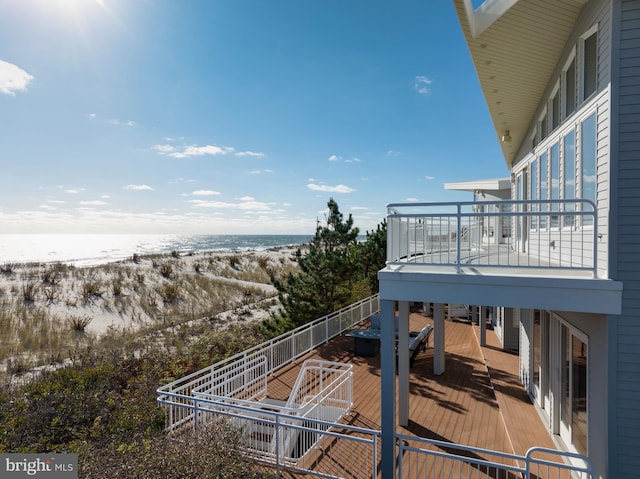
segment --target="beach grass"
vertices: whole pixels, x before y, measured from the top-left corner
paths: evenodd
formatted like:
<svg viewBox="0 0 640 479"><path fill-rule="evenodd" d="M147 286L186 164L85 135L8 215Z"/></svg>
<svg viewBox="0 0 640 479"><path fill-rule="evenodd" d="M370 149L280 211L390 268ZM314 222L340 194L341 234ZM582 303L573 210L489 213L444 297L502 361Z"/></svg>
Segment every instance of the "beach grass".
<svg viewBox="0 0 640 479"><path fill-rule="evenodd" d="M254 322L266 318L278 307L277 292L270 282L271 275L282 278L297 270L294 248L278 248L270 251L222 252L200 253L182 256L175 252L162 255L134 256L130 260L89 267L77 267L61 263L5 263L0 266L0 385L8 385L31 371L61 364L87 348L113 348L113 340L133 344L137 341L175 350L185 347L207 328L215 330L236 322Z"/></svg>

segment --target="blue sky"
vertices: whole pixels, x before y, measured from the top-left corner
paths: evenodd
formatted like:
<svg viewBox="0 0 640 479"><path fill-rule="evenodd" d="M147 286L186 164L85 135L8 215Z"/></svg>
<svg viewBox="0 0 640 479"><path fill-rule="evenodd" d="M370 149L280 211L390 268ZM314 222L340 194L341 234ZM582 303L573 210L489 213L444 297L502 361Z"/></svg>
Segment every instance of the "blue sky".
<svg viewBox="0 0 640 479"><path fill-rule="evenodd" d="M4 233L283 233L311 234L332 196L346 215L350 213L362 231L374 228L386 215L386 203L471 200L470 193L444 191L443 183L508 175L451 1L297 0L0 0L0 225Z"/></svg>

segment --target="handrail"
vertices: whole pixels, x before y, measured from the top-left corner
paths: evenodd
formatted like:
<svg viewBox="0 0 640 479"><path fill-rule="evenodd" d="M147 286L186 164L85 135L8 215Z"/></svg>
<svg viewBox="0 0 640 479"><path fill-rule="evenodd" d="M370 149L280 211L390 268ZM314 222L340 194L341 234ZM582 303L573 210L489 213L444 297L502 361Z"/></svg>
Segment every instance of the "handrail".
<svg viewBox="0 0 640 479"><path fill-rule="evenodd" d="M460 274L464 266L557 269L572 271L590 271L593 277L597 277L598 265L598 231L596 206L592 201L584 199L557 199L553 200L512 200L477 202L397 203L387 205L388 213L387 265L426 264L437 266L451 266Z"/></svg>
<svg viewBox="0 0 640 479"><path fill-rule="evenodd" d="M403 457L405 461L398 461L399 477L416 477L411 471L403 471L405 462L411 465L431 468L442 472L442 477L453 477L453 474L444 473L445 468L451 472L459 470L462 464L478 470L478 476L482 470L493 471L491 477L497 477L519 475L524 478L537 477L563 477L560 472L568 473L570 477L578 477L582 479L592 479L594 475L593 465L589 458L580 454L538 447L534 447L528 450L525 456L448 442L397 434L395 436L399 451L398 456ZM552 460L533 457L537 453L555 456L559 460ZM494 457L501 461L486 459L489 457ZM540 475L540 468L545 469L544 473ZM412 455L411 459L407 460L407 455ZM410 446L409 443L416 443L416 446ZM425 476L424 470L419 477Z"/></svg>
<svg viewBox="0 0 640 479"><path fill-rule="evenodd" d="M157 389L158 401L162 403L168 393L182 398L182 403L187 404L193 400L192 391L200 388L212 379L225 368L238 370L241 375L244 365L251 363L256 356L264 356L267 360L267 364L264 370L264 378L283 366L291 363L298 358L342 333L373 314L379 311L379 295L376 294L328 315L324 316L268 341L237 354L162 386ZM176 406L176 408L170 408L167 415L167 429L171 430L192 419L188 413Z"/></svg>

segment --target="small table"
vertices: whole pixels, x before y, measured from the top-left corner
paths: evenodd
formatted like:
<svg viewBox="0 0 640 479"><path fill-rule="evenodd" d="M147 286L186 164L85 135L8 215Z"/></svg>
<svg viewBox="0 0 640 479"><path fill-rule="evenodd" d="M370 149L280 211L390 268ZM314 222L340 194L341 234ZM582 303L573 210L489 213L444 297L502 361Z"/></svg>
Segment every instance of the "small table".
<svg viewBox="0 0 640 479"><path fill-rule="evenodd" d="M368 357L372 357L377 355L379 351L381 333L380 329L373 329L370 328L366 329L355 329L348 332L346 336L354 338L354 353L359 356Z"/></svg>

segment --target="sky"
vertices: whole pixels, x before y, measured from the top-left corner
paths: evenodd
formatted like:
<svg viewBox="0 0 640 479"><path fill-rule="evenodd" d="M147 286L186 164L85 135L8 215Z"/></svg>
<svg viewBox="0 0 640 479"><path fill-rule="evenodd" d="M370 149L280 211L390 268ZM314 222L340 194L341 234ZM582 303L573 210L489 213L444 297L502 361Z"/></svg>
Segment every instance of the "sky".
<svg viewBox="0 0 640 479"><path fill-rule="evenodd" d="M387 203L471 201L471 193L445 190L444 183L509 176L451 0L107 0L0 0L0 233L314 234L317 219L323 221L328 200L333 198L346 218L350 213L362 232L374 229L385 217Z"/></svg>

